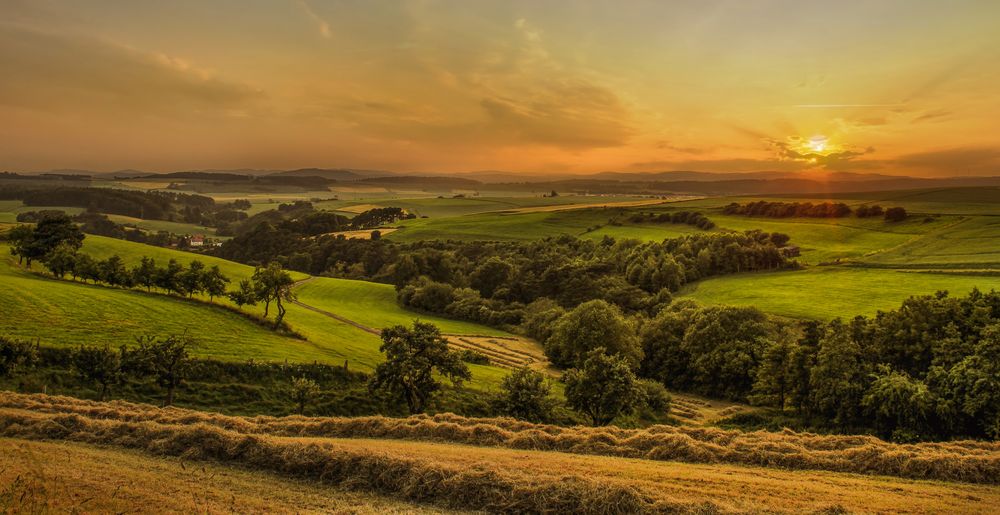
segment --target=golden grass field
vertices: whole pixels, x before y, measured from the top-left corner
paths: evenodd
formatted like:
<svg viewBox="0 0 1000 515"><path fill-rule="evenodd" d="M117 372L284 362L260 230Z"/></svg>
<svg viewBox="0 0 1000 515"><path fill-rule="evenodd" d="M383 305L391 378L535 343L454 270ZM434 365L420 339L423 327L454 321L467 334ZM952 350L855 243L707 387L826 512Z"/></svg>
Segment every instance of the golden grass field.
<svg viewBox="0 0 1000 515"><path fill-rule="evenodd" d="M292 480L294 488L275 498L275 508L309 513L315 485L349 490L378 498L353 497L357 507L372 511L403 509L402 503L419 503L425 507L494 512L661 513L986 513L1000 504L1000 444L977 442L905 445L891 444L869 437L755 433L661 426L640 430L543 426L506 419L471 419L449 415L396 419L384 418L232 417L172 408L165 409L121 402L99 403L62 397L0 393L0 447L19 450L3 457L27 475L48 473L63 479L52 486L66 492L85 489L91 476L82 472L95 461L121 464L109 468L125 476L130 465L150 470L130 485L141 492L145 479L159 473L178 494L172 499L205 512L223 508L227 489L239 485L245 474L260 474L262 487L246 489L245 511L254 511L255 499L269 496L267 489ZM58 448L70 460L81 463L78 473L56 472L46 458L33 466L26 452ZM193 501L184 485L191 479L175 469L180 462L186 471L219 470L206 484L212 495ZM784 464L777 456L802 454ZM759 464L737 463L740 458Z"/></svg>

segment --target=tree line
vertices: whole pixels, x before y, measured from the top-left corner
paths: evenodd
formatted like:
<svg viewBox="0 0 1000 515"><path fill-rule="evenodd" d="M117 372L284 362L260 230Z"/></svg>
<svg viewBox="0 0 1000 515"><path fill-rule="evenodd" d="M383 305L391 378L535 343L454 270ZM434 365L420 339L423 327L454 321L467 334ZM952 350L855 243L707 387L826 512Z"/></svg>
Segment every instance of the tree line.
<svg viewBox="0 0 1000 515"><path fill-rule="evenodd" d="M35 226L19 225L12 229L7 236L12 253L30 268L33 260L39 260L56 277L61 279L68 275L75 279L124 288L142 288L149 292L158 289L168 294L190 297L202 294L209 296L209 302L213 302L216 297L225 296L240 308L247 305L264 304L264 319L268 317L272 302L277 310L274 326L280 328L287 310L283 302L295 299L292 289L294 281L278 262L256 267L251 277L240 281L236 289L228 292L227 285L232 282L217 265L207 266L200 260L192 260L186 267L173 258L164 266L158 266L153 258L144 255L137 264L129 268L121 257L113 255L101 260L80 252L84 235L69 216L62 214L43 218Z"/></svg>
<svg viewBox="0 0 1000 515"><path fill-rule="evenodd" d="M895 222L907 219L907 211L901 207L893 207L885 209L878 205L863 205L853 210L847 204L826 202L817 204L806 202L779 202L757 201L743 204L734 202L727 205L723 208L723 213L729 215L759 216L775 218L807 217L812 218L841 218L849 216L853 213L857 218L883 217L886 221Z"/></svg>
<svg viewBox="0 0 1000 515"><path fill-rule="evenodd" d="M679 212L649 213L635 213L627 217L625 220L631 223L658 223L687 224L705 230L710 230L716 227L716 224L703 214L699 212L685 211L677 211ZM612 225L616 225L616 221L612 220Z"/></svg>
<svg viewBox="0 0 1000 515"><path fill-rule="evenodd" d="M586 370L588 361L603 355L620 362L639 376L657 381L670 389L775 408L776 413L794 417L808 427L849 432L872 431L886 438L902 441L971 437L1000 439L1000 293L972 291L967 297L950 297L946 293L908 298L899 309L850 320L792 322L772 317L753 307L705 306L686 300L674 302L654 316L627 316L616 306L601 300L590 301L568 311L552 303L535 306L525 324L531 335L543 342L546 355L557 367ZM603 363L600 368L610 371L611 363Z"/></svg>

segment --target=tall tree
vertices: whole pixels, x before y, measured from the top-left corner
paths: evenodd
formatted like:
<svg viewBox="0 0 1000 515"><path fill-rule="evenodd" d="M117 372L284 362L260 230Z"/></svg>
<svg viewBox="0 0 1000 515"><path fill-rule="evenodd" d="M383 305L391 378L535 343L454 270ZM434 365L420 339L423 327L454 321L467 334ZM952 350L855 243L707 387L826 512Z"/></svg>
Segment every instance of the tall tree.
<svg viewBox="0 0 1000 515"><path fill-rule="evenodd" d="M624 317L619 308L603 300L593 300L579 305L556 322L551 335L545 343L545 353L554 364L565 367L580 366L588 354L594 349L603 348L607 354L623 356L633 368L638 366L643 354L633 327Z"/></svg>
<svg viewBox="0 0 1000 515"><path fill-rule="evenodd" d="M163 387L167 389L167 395L164 402L165 407L174 403L176 387L182 385L188 374L192 363L189 350L193 343L193 339L186 336L172 335L164 339L153 337L147 337L140 339L138 348L133 352L132 369L146 375L150 375Z"/></svg>
<svg viewBox="0 0 1000 515"><path fill-rule="evenodd" d="M595 426L607 425L620 415L631 413L640 402L642 397L639 383L631 368L629 361L625 357L605 354L604 349L598 348L588 353L581 366L567 371L564 375L565 393L569 407L587 416Z"/></svg>
<svg viewBox="0 0 1000 515"><path fill-rule="evenodd" d="M211 302L217 296L225 295L226 291L226 286L231 280L223 275L218 265L214 265L204 272L201 282L205 292L209 295Z"/></svg>
<svg viewBox="0 0 1000 515"><path fill-rule="evenodd" d="M147 256L143 256L139 264L132 269L133 282L138 285L145 287L147 291L151 291L152 287L156 285L158 270L154 259Z"/></svg>
<svg viewBox="0 0 1000 515"><path fill-rule="evenodd" d="M435 376L447 377L455 386L472 377L469 369L457 353L449 350L447 340L441 336L440 330L433 324L415 321L412 329L401 325L390 327L382 330L380 351L385 354L385 361L377 366L369 384L370 390L385 392L406 402L410 414L422 413L433 396L443 385Z"/></svg>
<svg viewBox="0 0 1000 515"><path fill-rule="evenodd" d="M258 299L266 304L264 316L267 317L270 304L273 300L278 311L274 324L277 328L280 325L286 312L282 301L291 301L296 298L292 288L294 281L289 273L283 270L281 264L277 262L272 262L266 267L258 267L252 277Z"/></svg>
<svg viewBox="0 0 1000 515"><path fill-rule="evenodd" d="M60 244L43 258L45 266L58 278L62 278L74 269L78 254L76 248L66 242Z"/></svg>

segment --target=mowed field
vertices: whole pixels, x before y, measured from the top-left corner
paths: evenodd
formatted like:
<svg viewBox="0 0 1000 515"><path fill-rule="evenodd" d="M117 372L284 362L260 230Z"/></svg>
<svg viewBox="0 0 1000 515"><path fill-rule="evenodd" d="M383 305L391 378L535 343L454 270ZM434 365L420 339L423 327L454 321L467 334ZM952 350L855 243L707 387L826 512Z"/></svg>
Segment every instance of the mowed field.
<svg viewBox="0 0 1000 515"><path fill-rule="evenodd" d="M185 507L199 511L253 511L263 497L273 495L268 511L312 512L323 497L317 486L354 505L357 512L432 509L486 512L671 513L987 513L1000 504L996 444L977 442L901 445L858 436L822 436L792 433L740 433L715 429L660 426L639 430L542 426L506 419L474 419L445 415L399 419L380 417L351 418L267 417L245 418L119 402L98 403L61 397L1 393L0 408L0 467L24 472L25 480L7 487L18 494L7 498L38 501L38 487L65 494L62 501L71 507L82 501L76 491L121 492L124 505L161 498L164 487L174 494L156 508ZM67 471L70 462L76 471L101 470L99 486L91 475ZM118 495L101 495L101 502L117 506ZM336 512L345 504L334 501L327 508ZM36 477L50 478L39 487Z"/></svg>

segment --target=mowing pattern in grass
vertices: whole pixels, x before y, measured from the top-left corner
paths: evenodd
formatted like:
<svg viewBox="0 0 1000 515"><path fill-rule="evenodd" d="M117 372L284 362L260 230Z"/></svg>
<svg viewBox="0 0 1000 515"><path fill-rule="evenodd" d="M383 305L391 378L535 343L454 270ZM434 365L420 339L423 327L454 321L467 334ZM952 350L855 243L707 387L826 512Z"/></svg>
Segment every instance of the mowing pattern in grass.
<svg viewBox="0 0 1000 515"><path fill-rule="evenodd" d="M433 315L416 313L405 309L396 303L396 290L392 285L353 280L317 277L298 285L294 290L301 302L336 314L371 328L383 328L395 325L411 325L415 319L436 324L445 333L500 336L510 336L507 332L470 322L449 319Z"/></svg>
<svg viewBox="0 0 1000 515"><path fill-rule="evenodd" d="M97 345L108 344L114 347L133 343L136 336L147 334L189 334L197 340L194 354L232 360L269 360L324 361L340 359L344 356L328 347L279 335L235 313L199 302L158 294L118 289L44 277L19 269L6 257L0 264L0 309L4 314L0 319L0 333L27 339L39 339L45 344L57 346Z"/></svg>

